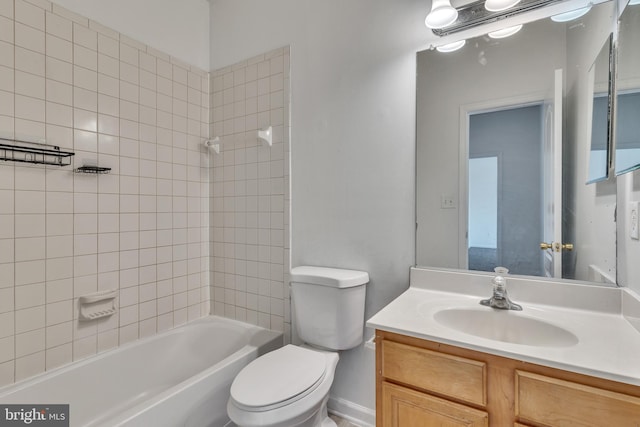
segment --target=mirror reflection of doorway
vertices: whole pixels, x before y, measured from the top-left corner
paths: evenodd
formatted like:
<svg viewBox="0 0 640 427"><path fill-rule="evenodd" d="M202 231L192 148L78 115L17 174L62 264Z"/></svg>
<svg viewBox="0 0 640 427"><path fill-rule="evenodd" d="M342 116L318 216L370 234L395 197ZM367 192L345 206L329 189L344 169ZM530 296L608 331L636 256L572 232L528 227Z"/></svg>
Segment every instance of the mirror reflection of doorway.
<svg viewBox="0 0 640 427"><path fill-rule="evenodd" d="M541 276L543 272L541 252L539 246L543 236L542 202L543 110L542 104L515 106L492 111L471 113L469 117L468 200L468 268L473 270L492 271L497 266L505 266L514 274Z"/></svg>

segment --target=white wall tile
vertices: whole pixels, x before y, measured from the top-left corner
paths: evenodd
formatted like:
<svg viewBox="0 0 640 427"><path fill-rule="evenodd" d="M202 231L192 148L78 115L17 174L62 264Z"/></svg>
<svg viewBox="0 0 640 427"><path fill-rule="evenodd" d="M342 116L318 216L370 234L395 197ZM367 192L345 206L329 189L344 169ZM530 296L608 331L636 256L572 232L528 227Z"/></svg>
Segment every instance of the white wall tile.
<svg viewBox="0 0 640 427"><path fill-rule="evenodd" d="M105 351L117 347L118 343L118 329L114 329L101 333L99 333L97 337L98 352Z"/></svg>
<svg viewBox="0 0 640 427"><path fill-rule="evenodd" d="M47 236L66 235L73 234L73 215L69 214L47 214L46 219L46 226Z"/></svg>
<svg viewBox="0 0 640 427"><path fill-rule="evenodd" d="M68 235L66 236L53 236L47 237L46 248L48 258L57 258L68 257L73 255L73 235Z"/></svg>
<svg viewBox="0 0 640 427"><path fill-rule="evenodd" d="M46 370L50 370L55 368L72 362L73 351L73 347L71 343L67 343L59 346L58 347L48 348L45 353L46 361Z"/></svg>
<svg viewBox="0 0 640 427"><path fill-rule="evenodd" d="M13 19L14 17L14 3L12 2L4 2L0 4L0 15Z"/></svg>
<svg viewBox="0 0 640 427"><path fill-rule="evenodd" d="M20 238L45 236L45 214L23 214L15 216L15 237Z"/></svg>
<svg viewBox="0 0 640 427"><path fill-rule="evenodd" d="M95 275L97 272L97 255L83 255L79 256L74 256L74 277L78 277L91 275Z"/></svg>
<svg viewBox="0 0 640 427"><path fill-rule="evenodd" d="M47 304L46 309L46 325L49 326L57 325L63 323L73 320L73 300L66 300L64 301Z"/></svg>
<svg viewBox="0 0 640 427"><path fill-rule="evenodd" d="M50 258L46 260L46 281L52 281L69 278L73 277L73 257L63 257L61 258Z"/></svg>
<svg viewBox="0 0 640 427"><path fill-rule="evenodd" d="M76 209L76 213L73 217L73 225L75 234L92 234L97 232L97 220L98 216L94 213L80 213L83 209ZM89 211L94 207L90 206L85 209ZM93 195L89 195L90 200Z"/></svg>
<svg viewBox="0 0 640 427"><path fill-rule="evenodd" d="M98 150L100 154L103 154L102 159L109 160L108 166L112 168L111 173L114 174L119 174L119 170L114 168L117 164L117 156L119 153L119 146L120 142L118 136L113 135L98 134ZM104 105L101 100L104 99L99 97L99 110L101 105ZM117 104L114 104L117 115ZM107 179L111 177L104 176L103 178ZM106 96L104 98L111 98Z"/></svg>
<svg viewBox="0 0 640 427"><path fill-rule="evenodd" d="M0 41L0 65L11 68L15 66L14 58L15 60L15 53L14 45L6 42Z"/></svg>
<svg viewBox="0 0 640 427"><path fill-rule="evenodd" d="M53 280L46 282L46 301L49 305L49 303L58 302L66 300L73 298L73 283L72 279L68 278L67 279Z"/></svg>
<svg viewBox="0 0 640 427"><path fill-rule="evenodd" d="M75 86L86 89L92 91L96 91L98 88L98 76L96 71L77 66L73 66L73 82Z"/></svg>
<svg viewBox="0 0 640 427"><path fill-rule="evenodd" d="M45 104L43 100L19 95L15 95L15 117L30 121L45 122Z"/></svg>
<svg viewBox="0 0 640 427"><path fill-rule="evenodd" d="M72 41L73 32L72 25L71 21L60 16L50 12L46 12L46 32L66 40L68 41Z"/></svg>
<svg viewBox="0 0 640 427"><path fill-rule="evenodd" d="M17 381L36 375L45 371L45 352L43 351L22 357L15 360L15 377L16 381Z"/></svg>
<svg viewBox="0 0 640 427"><path fill-rule="evenodd" d="M121 80L125 81L134 85L139 85L140 82L139 77L140 72L138 67L127 62L121 61L119 65L119 76Z"/></svg>
<svg viewBox="0 0 640 427"><path fill-rule="evenodd" d="M14 29L15 33L15 45L41 53L45 53L45 35L44 31L16 22Z"/></svg>
<svg viewBox="0 0 640 427"><path fill-rule="evenodd" d="M45 327L45 306L39 306L35 307L17 310L15 312L15 330L17 334L43 328Z"/></svg>
<svg viewBox="0 0 640 427"><path fill-rule="evenodd" d="M97 353L97 335L93 335L80 339L74 340L73 345L73 359L74 361L83 359L91 356Z"/></svg>
<svg viewBox="0 0 640 427"><path fill-rule="evenodd" d="M14 335L14 314L11 312L8 312L0 314L0 338L4 338L9 337Z"/></svg>
<svg viewBox="0 0 640 427"><path fill-rule="evenodd" d="M46 102L46 114L47 122L56 125L68 127L72 127L73 123L73 112L72 108L67 106L50 102Z"/></svg>
<svg viewBox="0 0 640 427"><path fill-rule="evenodd" d="M20 71L15 71L15 93L42 100L45 99L45 78L28 72Z"/></svg>
<svg viewBox="0 0 640 427"><path fill-rule="evenodd" d="M57 104L62 104L67 106L71 106L73 102L73 88L71 85L61 81L57 81L54 79L47 79L46 84L46 99ZM52 77L64 78L62 75L55 75ZM66 73L66 70L61 70L61 73ZM71 126L72 122L68 122L69 126ZM49 66L47 69L52 70Z"/></svg>
<svg viewBox="0 0 640 427"><path fill-rule="evenodd" d="M98 34L98 51L103 54L108 55L118 60L120 53L120 47L118 41L111 37L106 36L102 34Z"/></svg>
<svg viewBox="0 0 640 427"><path fill-rule="evenodd" d="M97 79L97 91L101 94L103 94L114 97L119 97L120 91L120 86L119 81L117 77L112 77L105 74L99 73Z"/></svg>
<svg viewBox="0 0 640 427"><path fill-rule="evenodd" d="M214 78L211 102L214 107L212 129L223 129L227 139L231 142L221 159L214 159L211 183L213 192L225 197L214 198L210 222L217 225L212 234L213 260L211 275L214 279L212 291L215 300L226 304L214 304L214 312L283 330L287 330L284 320L284 303L288 296L284 294L284 269L285 227L289 226L284 204L285 192L283 176L288 175L284 161L288 146L283 143L283 135L288 126L284 121L283 107L284 103L285 69L289 65L280 49L269 54L267 61L262 55L231 67L229 71ZM258 146L248 130L257 128L265 124L276 124L279 147L267 149ZM228 290L216 288L216 280ZM199 280L194 276L193 283Z"/></svg>
<svg viewBox="0 0 640 427"><path fill-rule="evenodd" d="M74 196L74 212L79 214L84 213L97 213L97 194L80 194L76 193Z"/></svg>
<svg viewBox="0 0 640 427"><path fill-rule="evenodd" d="M80 234L74 236L74 255L78 256L83 255L93 254L97 253L98 247L97 238L97 234Z"/></svg>
<svg viewBox="0 0 640 427"><path fill-rule="evenodd" d="M74 60L74 64L85 68L90 70L97 71L98 69L98 55L96 50L87 48L78 44L74 44L73 49Z"/></svg>
<svg viewBox="0 0 640 427"><path fill-rule="evenodd" d="M45 214L45 192L39 191L17 191L14 193L15 201L15 214Z"/></svg>
<svg viewBox="0 0 640 427"><path fill-rule="evenodd" d="M0 89L11 92L15 91L14 71L13 69L0 65Z"/></svg>
<svg viewBox="0 0 640 427"><path fill-rule="evenodd" d="M86 27L86 26L75 23L73 25L73 41L77 44L92 50L97 50L97 32Z"/></svg>
<svg viewBox="0 0 640 427"><path fill-rule="evenodd" d="M200 271L208 269L208 253L202 252L200 240L207 237L208 168L201 169L200 136L208 134L208 75L145 46L95 22L43 0L36 5L23 0L0 3L0 134L48 141L75 151L74 166L94 162L111 167L111 174L98 176L74 174L70 168L48 168L0 165L0 197L11 202L0 205L0 339L9 342L0 352L0 384L9 383L154 333L207 314L208 287ZM98 289L120 289L120 313L104 321L79 325L75 298Z"/></svg>
<svg viewBox="0 0 640 427"><path fill-rule="evenodd" d="M74 108L74 128L92 132L97 132L97 116L96 112L90 111Z"/></svg>
<svg viewBox="0 0 640 427"><path fill-rule="evenodd" d="M45 26L45 11L42 9L23 0L15 0L15 9L14 13L16 22L19 22L28 25L37 29L44 30Z"/></svg>
<svg viewBox="0 0 640 427"><path fill-rule="evenodd" d="M45 329L44 328L16 335L15 357L18 358L32 354L41 351L45 350Z"/></svg>
<svg viewBox="0 0 640 427"><path fill-rule="evenodd" d="M15 239L15 261L18 262L23 261L40 260L46 258L45 245L45 237L38 237L36 238L27 238Z"/></svg>

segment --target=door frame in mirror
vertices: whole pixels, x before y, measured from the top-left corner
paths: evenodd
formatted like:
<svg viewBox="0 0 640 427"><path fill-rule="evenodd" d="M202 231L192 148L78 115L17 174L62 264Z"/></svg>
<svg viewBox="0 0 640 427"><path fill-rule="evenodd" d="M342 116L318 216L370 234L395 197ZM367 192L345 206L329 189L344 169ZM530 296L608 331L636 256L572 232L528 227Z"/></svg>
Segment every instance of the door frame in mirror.
<svg viewBox="0 0 640 427"><path fill-rule="evenodd" d="M546 93L542 92L532 92L532 93L511 97L488 100L474 103L460 105L459 116L459 161L458 166L459 170L458 211L458 230L466 230L466 232L458 234L458 268L468 269L468 218L469 214L468 191L468 169L470 116L473 114L499 111L515 107L522 107L540 104L544 101Z"/></svg>

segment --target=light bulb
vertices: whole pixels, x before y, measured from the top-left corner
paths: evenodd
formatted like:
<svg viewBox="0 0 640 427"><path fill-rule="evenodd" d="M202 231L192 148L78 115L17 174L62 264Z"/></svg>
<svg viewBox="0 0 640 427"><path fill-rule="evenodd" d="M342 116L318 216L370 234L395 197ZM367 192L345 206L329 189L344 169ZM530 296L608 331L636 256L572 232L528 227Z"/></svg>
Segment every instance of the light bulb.
<svg viewBox="0 0 640 427"><path fill-rule="evenodd" d="M485 9L492 12L502 11L510 8L514 6L520 2L520 0L485 0Z"/></svg>
<svg viewBox="0 0 640 427"><path fill-rule="evenodd" d="M555 22L565 22L577 19L583 16L590 11L591 5L582 8L567 12L552 16L551 20Z"/></svg>
<svg viewBox="0 0 640 427"><path fill-rule="evenodd" d="M499 39L508 37L515 34L522 29L523 25L521 24L519 25L518 25L502 29L491 32L488 33L488 36L495 39Z"/></svg>
<svg viewBox="0 0 640 427"><path fill-rule="evenodd" d="M446 53L453 52L460 49L461 48L466 44L466 40L463 40L455 42L436 47L436 49L440 52Z"/></svg>
<svg viewBox="0 0 640 427"><path fill-rule="evenodd" d="M455 22L458 16L458 11L452 7L449 0L433 0L432 6L431 10L425 19L425 24L428 28L435 29L443 28Z"/></svg>

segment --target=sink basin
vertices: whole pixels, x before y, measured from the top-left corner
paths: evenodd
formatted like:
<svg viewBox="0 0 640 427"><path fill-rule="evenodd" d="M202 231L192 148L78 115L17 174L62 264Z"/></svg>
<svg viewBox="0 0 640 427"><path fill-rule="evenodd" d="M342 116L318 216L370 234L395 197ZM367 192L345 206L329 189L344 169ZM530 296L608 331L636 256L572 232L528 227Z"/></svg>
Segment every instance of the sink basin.
<svg viewBox="0 0 640 427"><path fill-rule="evenodd" d="M440 310L434 314L435 321L444 326L464 333L488 339L515 344L548 347L569 347L578 343L578 338L572 333L567 330L552 324L533 318L524 316L519 312L514 311L476 308L455 308Z"/></svg>

